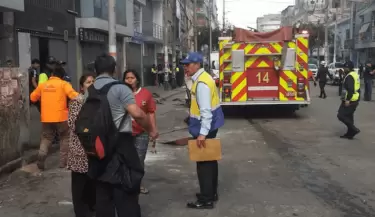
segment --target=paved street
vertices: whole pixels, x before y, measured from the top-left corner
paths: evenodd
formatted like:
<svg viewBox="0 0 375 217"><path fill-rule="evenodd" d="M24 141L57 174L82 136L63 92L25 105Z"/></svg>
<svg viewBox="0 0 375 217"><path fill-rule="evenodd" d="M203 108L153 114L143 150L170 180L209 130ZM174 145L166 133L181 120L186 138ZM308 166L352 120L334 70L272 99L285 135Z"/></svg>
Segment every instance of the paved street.
<svg viewBox="0 0 375 217"><path fill-rule="evenodd" d="M223 159L220 163L219 201L214 210L190 210L185 208L186 202L193 199L198 189L195 171L195 164L189 161L186 146L169 145L170 141L188 136L183 120L187 113L183 106L184 96L181 92L165 100L159 100L157 121L161 134L156 155L149 153L146 162L145 186L150 189L150 194L141 196L140 200L144 217L231 217L235 216L274 217L289 217L293 216L310 217L375 217L375 188L373 184L375 165L375 150L373 136L375 125L373 117L375 102L362 102L358 108L355 118L358 126L362 131L357 138L351 141L338 138L346 130L336 117L339 101L337 94L337 87L327 86L328 99L317 99L318 88L313 88L313 103L308 107L300 110L294 115L278 113L276 109L261 112L252 110L245 112L235 111L236 115L227 116L225 125L219 133L223 146ZM58 156L54 155L48 159L47 170L41 174L18 171L0 180L0 217L64 217L73 216L70 193L70 171L58 169ZM29 170L32 165L23 170Z"/></svg>

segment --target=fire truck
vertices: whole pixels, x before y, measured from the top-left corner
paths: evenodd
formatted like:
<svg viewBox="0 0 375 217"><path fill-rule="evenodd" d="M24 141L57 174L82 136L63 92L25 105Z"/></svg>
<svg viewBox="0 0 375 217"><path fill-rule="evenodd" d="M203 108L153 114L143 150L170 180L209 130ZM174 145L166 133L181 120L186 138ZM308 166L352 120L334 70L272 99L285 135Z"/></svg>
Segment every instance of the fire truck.
<svg viewBox="0 0 375 217"><path fill-rule="evenodd" d="M235 27L233 37L219 37L219 93L222 106L247 105L283 105L287 106L291 109L296 110L301 106L310 104L310 100L308 74L308 39L309 35L306 33L296 33L292 27L283 27L275 31L262 33L260 32L253 32Z"/></svg>

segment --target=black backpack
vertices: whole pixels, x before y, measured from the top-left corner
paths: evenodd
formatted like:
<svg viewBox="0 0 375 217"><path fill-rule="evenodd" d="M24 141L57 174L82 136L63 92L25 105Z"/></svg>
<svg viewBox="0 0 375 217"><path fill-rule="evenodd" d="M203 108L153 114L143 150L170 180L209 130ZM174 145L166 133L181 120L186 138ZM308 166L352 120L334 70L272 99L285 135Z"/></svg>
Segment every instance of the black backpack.
<svg viewBox="0 0 375 217"><path fill-rule="evenodd" d="M101 160L107 156L111 156L114 152L117 135L119 131L114 123L109 103L107 97L107 93L112 86L118 84L124 84L118 81L114 81L105 85L100 89L96 89L92 84L88 89L88 97L82 106L75 123L75 132L79 139L82 146L89 157L91 156ZM120 123L119 128L123 125L126 116L125 114Z"/></svg>

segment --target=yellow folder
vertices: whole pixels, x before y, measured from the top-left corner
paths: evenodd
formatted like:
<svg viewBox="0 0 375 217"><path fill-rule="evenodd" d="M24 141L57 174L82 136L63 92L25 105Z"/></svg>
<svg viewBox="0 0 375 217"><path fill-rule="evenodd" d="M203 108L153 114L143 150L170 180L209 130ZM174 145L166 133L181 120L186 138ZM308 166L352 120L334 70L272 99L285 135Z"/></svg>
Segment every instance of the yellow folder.
<svg viewBox="0 0 375 217"><path fill-rule="evenodd" d="M190 160L193 161L199 162L204 161L208 161L221 160L222 158L222 152L221 143L220 139L206 139L205 144L205 148L199 148L197 145L197 140L193 139L195 140L190 140L188 141L188 145Z"/></svg>

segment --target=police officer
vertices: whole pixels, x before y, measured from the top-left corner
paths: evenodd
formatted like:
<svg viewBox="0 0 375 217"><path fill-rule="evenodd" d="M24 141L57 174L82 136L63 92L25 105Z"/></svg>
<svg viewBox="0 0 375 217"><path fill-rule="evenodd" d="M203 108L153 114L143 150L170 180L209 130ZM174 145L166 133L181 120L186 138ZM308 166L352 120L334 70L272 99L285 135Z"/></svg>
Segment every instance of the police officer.
<svg viewBox="0 0 375 217"><path fill-rule="evenodd" d="M346 75L343 82L343 92L341 98L342 102L339 108L337 118L347 126L347 133L339 137L349 139L353 139L355 135L361 131L354 125L354 113L359 103L360 97L360 79L359 74L354 71L354 66L353 62L349 61L345 63L345 71Z"/></svg>
<svg viewBox="0 0 375 217"><path fill-rule="evenodd" d="M319 98L324 98L324 100L327 96L325 91L325 87L327 80L327 76L331 77L330 76L328 69L326 66L326 65L325 61L321 61L316 78L317 81L319 81L320 93Z"/></svg>
<svg viewBox="0 0 375 217"><path fill-rule="evenodd" d="M186 73L192 77L193 82L191 90L191 100L189 126L189 132L197 141L198 148L205 148L205 140L209 138L215 138L218 132L218 130L224 123L224 117L217 91L216 85L210 74L203 69L201 63L203 60L202 54L191 52L185 59L180 62L185 65ZM213 202L218 200L217 190L218 184L218 161L206 161L204 162L197 162L197 172L200 188L200 193L197 194L197 201L186 204L188 208L203 209L212 209L214 206Z"/></svg>

